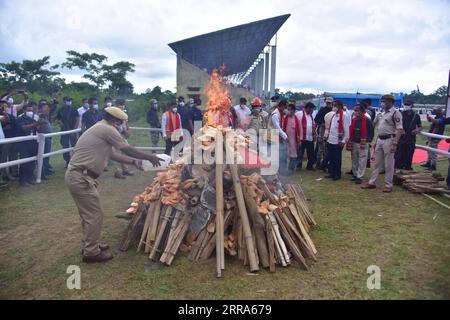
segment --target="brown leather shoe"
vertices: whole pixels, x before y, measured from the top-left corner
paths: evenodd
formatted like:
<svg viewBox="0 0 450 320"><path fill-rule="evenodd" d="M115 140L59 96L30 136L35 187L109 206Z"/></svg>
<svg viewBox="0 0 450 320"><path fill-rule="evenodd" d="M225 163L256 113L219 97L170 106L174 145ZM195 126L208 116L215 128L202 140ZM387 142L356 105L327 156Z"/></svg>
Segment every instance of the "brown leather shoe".
<svg viewBox="0 0 450 320"><path fill-rule="evenodd" d="M112 259L113 259L113 255L109 253L102 251L98 255L89 257L83 256L83 259L82 259L84 263L101 263L106 262Z"/></svg>
<svg viewBox="0 0 450 320"><path fill-rule="evenodd" d="M386 187L383 189L383 193L391 193L393 189L391 188Z"/></svg>
<svg viewBox="0 0 450 320"><path fill-rule="evenodd" d="M362 184L361 189L376 189L376 186L368 183L367 183L363 185Z"/></svg>

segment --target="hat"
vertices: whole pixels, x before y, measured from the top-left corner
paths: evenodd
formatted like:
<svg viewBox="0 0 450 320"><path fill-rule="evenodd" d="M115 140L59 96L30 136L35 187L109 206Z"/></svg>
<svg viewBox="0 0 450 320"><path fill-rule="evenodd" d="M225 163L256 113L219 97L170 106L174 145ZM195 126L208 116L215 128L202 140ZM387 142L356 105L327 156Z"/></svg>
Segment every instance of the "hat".
<svg viewBox="0 0 450 320"><path fill-rule="evenodd" d="M281 100L279 99L281 98L277 95L273 96L272 96L270 100L273 101Z"/></svg>
<svg viewBox="0 0 450 320"><path fill-rule="evenodd" d="M384 95L380 98L383 100L390 100L395 101L395 99L393 95L391 94L387 94L385 95Z"/></svg>
<svg viewBox="0 0 450 320"><path fill-rule="evenodd" d="M71 101L72 100L71 97L67 96L66 95L63 99L63 101Z"/></svg>
<svg viewBox="0 0 450 320"><path fill-rule="evenodd" d="M258 98L254 98L251 103L252 108L253 107L260 106L262 105L262 101Z"/></svg>
<svg viewBox="0 0 450 320"><path fill-rule="evenodd" d="M325 103L333 103L334 99L332 97L329 97L325 98Z"/></svg>
<svg viewBox="0 0 450 320"><path fill-rule="evenodd" d="M104 109L106 113L107 113L116 118L120 120L128 120L128 115L118 107L108 107Z"/></svg>

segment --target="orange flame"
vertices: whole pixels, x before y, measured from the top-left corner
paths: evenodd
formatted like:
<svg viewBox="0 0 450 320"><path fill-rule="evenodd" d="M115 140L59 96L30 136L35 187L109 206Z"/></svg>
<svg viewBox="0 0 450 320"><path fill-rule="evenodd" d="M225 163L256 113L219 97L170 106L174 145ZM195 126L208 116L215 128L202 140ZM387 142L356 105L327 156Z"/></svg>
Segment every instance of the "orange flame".
<svg viewBox="0 0 450 320"><path fill-rule="evenodd" d="M231 125L231 114L229 110L231 106L231 102L228 91L223 84L223 79L221 75L225 68L223 64L219 69L215 69L212 71L211 76L209 83L205 87L205 94L208 98L207 110L204 117L205 119L205 123L209 126L217 127L221 126L223 127L227 127Z"/></svg>

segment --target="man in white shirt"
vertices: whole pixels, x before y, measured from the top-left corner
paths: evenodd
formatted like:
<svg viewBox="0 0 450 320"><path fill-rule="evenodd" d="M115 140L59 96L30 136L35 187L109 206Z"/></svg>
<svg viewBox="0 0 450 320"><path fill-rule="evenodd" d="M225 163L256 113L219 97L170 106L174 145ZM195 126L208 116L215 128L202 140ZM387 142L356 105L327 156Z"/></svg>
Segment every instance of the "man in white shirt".
<svg viewBox="0 0 450 320"><path fill-rule="evenodd" d="M331 120L330 118L327 139L327 143L329 162L329 167L328 171L329 175L326 177L336 181L341 179L342 153L343 148L347 142L349 138L350 117L345 113L343 109L343 105L341 101L338 100L333 103L337 109L334 113L332 110Z"/></svg>
<svg viewBox="0 0 450 320"><path fill-rule="evenodd" d="M299 163L297 169L302 169L302 161L304 157L305 151L307 152L308 161L307 166L307 170L312 171L314 170L313 166L315 162L315 156L314 143L316 131L314 119L313 114L315 107L314 103L308 102L305 106L303 110L296 113L296 117L298 118L300 126L300 131L301 143L299 155Z"/></svg>
<svg viewBox="0 0 450 320"><path fill-rule="evenodd" d="M82 105L81 107L77 109L80 119L78 126L78 129L81 129L82 127L82 122L81 120L84 113L88 110L90 106L87 98L84 98L82 101Z"/></svg>
<svg viewBox="0 0 450 320"><path fill-rule="evenodd" d="M279 162L280 174L287 174L287 147L286 143L288 136L282 128L284 123L285 113L288 104L288 100L281 100L278 104L275 109L272 113L269 120L268 129L277 130L279 134Z"/></svg>
<svg viewBox="0 0 450 320"><path fill-rule="evenodd" d="M240 104L233 107L235 111L237 117L236 121L237 127L243 130L247 130L249 125L250 119L251 111L247 106L247 101L244 97L240 99Z"/></svg>

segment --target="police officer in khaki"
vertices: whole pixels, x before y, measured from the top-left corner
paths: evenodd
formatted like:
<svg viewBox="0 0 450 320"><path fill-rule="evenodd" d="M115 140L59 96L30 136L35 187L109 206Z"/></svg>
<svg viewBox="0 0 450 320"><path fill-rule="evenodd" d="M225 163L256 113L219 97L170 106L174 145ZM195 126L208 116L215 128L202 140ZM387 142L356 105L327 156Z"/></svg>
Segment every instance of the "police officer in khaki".
<svg viewBox="0 0 450 320"><path fill-rule="evenodd" d="M392 95L384 95L381 100L381 107L385 110L380 114L378 114L373 123L378 126L378 137L375 148L375 167L370 178L369 182L361 187L363 189L375 189L378 176L384 165L385 171L385 186L383 190L384 193L388 193L392 192L394 171L395 154L399 140L403 133L402 118L401 112L395 109L394 105L395 99Z"/></svg>
<svg viewBox="0 0 450 320"><path fill-rule="evenodd" d="M117 128L121 126L128 118L127 114L117 107L109 107L105 109L104 119L89 129L81 136L76 145L65 176L65 182L79 210L83 232L82 243L83 262L89 263L100 262L105 262L113 258L112 254L108 253L109 246L99 244L103 217L103 212L97 187L97 179L107 166L109 159L126 164L131 164L142 170L142 159L148 160L155 166L159 166L161 159L154 155L150 155L130 146L119 132ZM113 148L121 152L115 152Z"/></svg>

